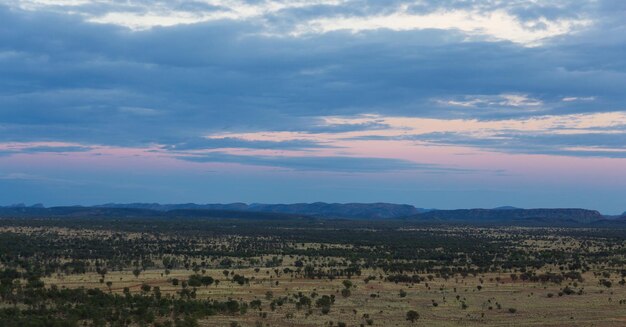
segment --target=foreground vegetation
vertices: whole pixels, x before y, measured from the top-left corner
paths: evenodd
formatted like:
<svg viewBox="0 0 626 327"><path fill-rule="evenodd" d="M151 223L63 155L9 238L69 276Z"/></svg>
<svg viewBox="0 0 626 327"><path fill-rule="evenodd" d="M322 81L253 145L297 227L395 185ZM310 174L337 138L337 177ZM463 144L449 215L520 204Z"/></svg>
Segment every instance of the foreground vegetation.
<svg viewBox="0 0 626 327"><path fill-rule="evenodd" d="M405 221L343 221L304 219L284 220L155 219L75 218L51 219L0 219L0 326L265 326L544 325L565 326L574 325L619 326L626 324L626 230L616 229L508 227L504 226L413 225Z"/></svg>

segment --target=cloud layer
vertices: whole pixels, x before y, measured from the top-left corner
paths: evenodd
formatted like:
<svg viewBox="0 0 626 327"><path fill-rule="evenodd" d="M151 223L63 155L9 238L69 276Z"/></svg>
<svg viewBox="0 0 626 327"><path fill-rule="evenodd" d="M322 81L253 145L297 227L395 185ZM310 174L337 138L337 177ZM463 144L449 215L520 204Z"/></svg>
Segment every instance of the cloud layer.
<svg viewBox="0 0 626 327"><path fill-rule="evenodd" d="M264 1L206 1L22 0L0 5L0 169L4 176L44 176L38 182L81 179L96 183L92 199L106 200L108 173L129 173L134 165L148 158L156 179L177 169L193 171L250 171L256 175L238 183L252 193L261 186L256 178L279 179L287 183L274 201L289 201L290 187L308 178L303 175L329 173L357 190L365 187L344 175L352 173L372 182L382 177L380 197L437 189L454 193L454 182L468 189L488 187L476 181L487 180L491 191L525 180L546 183L545 173L568 160L568 168L551 187L561 191L581 175L606 176L608 166L613 177L594 178L596 190L625 187L626 127L626 56L626 5L613 1L368 1L364 0ZM181 196L204 188L191 178L177 186ZM359 201L359 191L352 198L329 186L322 194ZM86 169L86 162L107 162L107 173ZM74 178L64 175L62 167L74 163L81 173ZM146 178L135 181L132 187L155 188ZM621 211L616 196L602 206ZM410 187L388 176L400 176L413 182ZM0 183L18 183L27 179L4 179ZM535 168L517 167L519 161ZM425 176L439 175L437 183ZM532 193L529 185L519 193ZM153 193L166 198L169 193Z"/></svg>

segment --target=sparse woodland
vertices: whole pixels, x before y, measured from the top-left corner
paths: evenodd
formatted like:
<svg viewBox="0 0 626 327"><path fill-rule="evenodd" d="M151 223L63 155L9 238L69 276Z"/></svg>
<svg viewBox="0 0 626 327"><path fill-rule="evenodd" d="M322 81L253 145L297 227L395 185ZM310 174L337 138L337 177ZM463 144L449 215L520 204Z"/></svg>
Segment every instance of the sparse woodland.
<svg viewBox="0 0 626 327"><path fill-rule="evenodd" d="M516 324L620 326L626 323L626 230L612 229L438 225L411 224L404 221L352 221L312 219L304 220L159 219L77 218L49 219L0 219L0 326L312 326L497 325Z"/></svg>

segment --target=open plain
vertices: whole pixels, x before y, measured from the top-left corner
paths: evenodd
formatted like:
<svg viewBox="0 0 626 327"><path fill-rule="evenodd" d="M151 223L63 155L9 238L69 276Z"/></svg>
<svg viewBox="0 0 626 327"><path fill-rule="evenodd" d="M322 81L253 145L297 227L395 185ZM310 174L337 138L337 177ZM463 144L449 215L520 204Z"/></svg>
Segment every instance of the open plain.
<svg viewBox="0 0 626 327"><path fill-rule="evenodd" d="M436 225L425 226L404 221L375 221L305 220L264 221L225 219L175 221L159 219L4 219L0 221L0 244L2 271L0 322L7 326L20 326L39 319L54 322L53 326L146 326L448 326L452 325L509 326L620 326L626 324L625 247L624 230L595 228Z"/></svg>

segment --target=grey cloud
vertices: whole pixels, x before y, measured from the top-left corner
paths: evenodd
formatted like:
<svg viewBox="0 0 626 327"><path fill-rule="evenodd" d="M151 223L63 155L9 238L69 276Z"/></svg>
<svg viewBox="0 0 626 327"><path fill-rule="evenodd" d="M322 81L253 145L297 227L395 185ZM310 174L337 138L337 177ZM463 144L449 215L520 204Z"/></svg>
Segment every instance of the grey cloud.
<svg viewBox="0 0 626 327"><path fill-rule="evenodd" d="M404 138L429 142L442 145L456 145L469 146L503 152L511 153L544 154L587 157L626 158L626 133L613 134L601 133L559 134L513 133L500 133L490 137L479 138L457 133L431 133Z"/></svg>
<svg viewBox="0 0 626 327"><path fill-rule="evenodd" d="M294 150L304 150L318 148L333 147L331 146L316 142L305 140L271 141L247 140L239 138L229 137L222 138L195 138L178 143L166 146L166 149L178 151L208 149L231 148L269 149Z"/></svg>
<svg viewBox="0 0 626 327"><path fill-rule="evenodd" d="M27 147L19 151L25 153L46 153L46 152L50 153L73 152L82 152L91 150L91 147L79 146L35 146L31 147Z"/></svg>
<svg viewBox="0 0 626 327"><path fill-rule="evenodd" d="M578 5L561 2L555 5L532 5L532 11L519 9L519 17L573 15L580 9L599 21L587 31L558 38L542 47L526 48L507 42L463 42L463 35L454 31L430 30L398 32L378 30L355 35L341 32L298 38L257 35L262 21L219 21L134 32L116 26L85 23L80 17L45 11L25 11L0 6L0 121L0 139L7 141L53 140L107 145L138 146L149 144L179 144L203 135L225 132L260 131L286 131L336 132L377 128L385 126L314 126L312 116L373 114L401 116L486 119L528 117L538 114L563 114L623 110L626 63L623 51L626 41L625 24L619 18L623 6L603 2ZM475 95L495 97L507 93L525 94L543 102L538 110L492 105L470 109L437 103L432 99L457 99ZM343 6L286 9L266 19L285 21L318 15L343 14L349 9L363 15L384 9L380 3L359 1ZM501 2L434 1L419 10L505 5ZM564 103L562 97L596 97L595 101ZM517 1L508 5L526 9L527 2ZM250 147L278 147L282 145L258 143Z"/></svg>
<svg viewBox="0 0 626 327"><path fill-rule="evenodd" d="M219 152L213 152L208 154L192 156L179 156L178 159L187 161L198 162L217 162L236 163L246 165L272 167L301 171L315 171L338 172L363 173L370 173L396 171L414 171L460 173L472 172L470 170L430 164L422 164L404 160L383 158L354 157L336 156L314 156L298 157L270 156L236 155Z"/></svg>
<svg viewBox="0 0 626 327"><path fill-rule="evenodd" d="M60 153L83 152L88 151L92 149L91 147L83 146L28 146L20 148L11 148L3 150L0 150L0 156L8 156L18 154L48 153Z"/></svg>

